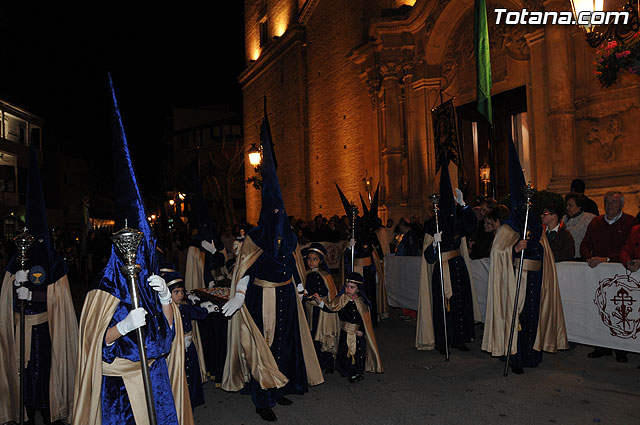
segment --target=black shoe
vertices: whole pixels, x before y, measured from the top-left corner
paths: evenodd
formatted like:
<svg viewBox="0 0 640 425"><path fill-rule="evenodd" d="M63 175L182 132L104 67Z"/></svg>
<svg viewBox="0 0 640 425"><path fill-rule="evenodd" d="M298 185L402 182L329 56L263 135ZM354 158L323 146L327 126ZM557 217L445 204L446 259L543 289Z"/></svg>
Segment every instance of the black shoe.
<svg viewBox="0 0 640 425"><path fill-rule="evenodd" d="M334 372L334 368L332 365L331 367L327 367L324 371L324 373L329 374L333 374Z"/></svg>
<svg viewBox="0 0 640 425"><path fill-rule="evenodd" d="M446 349L444 348L437 348L437 350L440 354L445 355L446 355Z"/></svg>
<svg viewBox="0 0 640 425"><path fill-rule="evenodd" d="M361 381L365 379L365 377L361 374L357 374L356 376L356 380L359 381Z"/></svg>
<svg viewBox="0 0 640 425"><path fill-rule="evenodd" d="M591 358L600 358L604 356L608 356L612 355L612 353L611 349L608 349L600 347L596 347L593 352L588 353L588 357Z"/></svg>
<svg viewBox="0 0 640 425"><path fill-rule="evenodd" d="M282 405L292 405L293 403L293 401L283 396L276 400L276 403Z"/></svg>
<svg viewBox="0 0 640 425"><path fill-rule="evenodd" d="M616 361L622 363L627 363L628 361L627 354L625 353L616 353Z"/></svg>
<svg viewBox="0 0 640 425"><path fill-rule="evenodd" d="M470 351L470 349L464 344L463 344L459 346L455 346L453 347L459 350L459 351L466 352Z"/></svg>
<svg viewBox="0 0 640 425"><path fill-rule="evenodd" d="M357 376L355 375L353 376L351 376L348 378L347 379L349 383L355 383L357 380Z"/></svg>
<svg viewBox="0 0 640 425"><path fill-rule="evenodd" d="M520 375L524 373L522 366L512 365L510 365L510 367L513 373L516 374Z"/></svg>
<svg viewBox="0 0 640 425"><path fill-rule="evenodd" d="M256 413L260 415L262 419L266 421L273 422L277 421L277 418L275 414L271 408L256 408Z"/></svg>

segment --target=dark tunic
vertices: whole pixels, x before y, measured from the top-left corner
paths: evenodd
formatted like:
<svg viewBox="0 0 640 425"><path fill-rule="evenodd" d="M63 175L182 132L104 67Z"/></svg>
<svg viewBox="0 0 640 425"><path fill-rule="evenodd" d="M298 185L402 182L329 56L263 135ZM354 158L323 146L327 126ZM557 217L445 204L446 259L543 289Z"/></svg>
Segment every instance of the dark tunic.
<svg viewBox="0 0 640 425"><path fill-rule="evenodd" d="M186 376L192 408L204 404L204 397L202 384L201 371L199 365L198 355L194 344L193 343L186 349L185 364L185 368ZM181 304L179 307L182 320L184 333L186 334L192 331L192 320L201 320L207 318L208 311L204 308L188 304Z"/></svg>
<svg viewBox="0 0 640 425"><path fill-rule="evenodd" d="M371 264L367 266L363 266L363 270L362 274L364 279L363 286L364 291L367 298L371 304L370 309L371 315L371 319L373 327L377 327L378 323L377 290L377 286L376 277L377 273L371 248L365 249L359 249L358 245L356 245L355 257L356 265L358 264L358 259L363 259L366 261L371 261ZM345 271L351 271L351 252L348 248L345 252Z"/></svg>
<svg viewBox="0 0 640 425"><path fill-rule="evenodd" d="M49 383L51 367L51 350L52 348L48 322L43 323L32 327L31 349L29 362L25 364L25 387L24 400L26 408L31 409L41 409L49 411ZM25 301L25 316L39 314L47 311L47 284L35 285L29 281L22 284L27 288L32 291L32 297L31 301ZM19 313L19 301L14 292L14 312Z"/></svg>
<svg viewBox="0 0 640 425"><path fill-rule="evenodd" d="M366 360L366 342L364 334L365 328L362 318L358 312L355 302L352 300L347 303L345 307L338 312L340 321L360 325L358 330L363 332L363 336L356 336L356 354L354 358L350 356L347 344L347 333L341 329L339 337L336 359L336 370L344 377L350 377L356 375L363 374L365 370Z"/></svg>
<svg viewBox="0 0 640 425"><path fill-rule="evenodd" d="M251 394L253 402L257 408L275 407L276 400L288 394L302 394L308 391L308 383L300 336L296 297L298 297L296 286L300 279L298 275L293 254L287 255L277 259L264 252L245 273L251 277L246 293L245 304L257 327L264 335L263 322L263 288L253 283L256 278L275 283L285 282L293 276L295 280L286 285L275 288L276 296L276 326L270 348L279 370L290 380L283 388L262 390L253 377L242 392L246 394Z"/></svg>
<svg viewBox="0 0 640 425"><path fill-rule="evenodd" d="M446 314L448 343L452 346L459 347L473 340L475 336L472 293L470 281L464 258L459 255L448 261L452 292L452 296L449 300L449 310ZM431 264L435 263L432 280L433 320L436 349L444 350L445 346L440 273L440 267L437 247L429 246L424 253L426 260ZM454 236L452 237L444 233L441 248L443 254L450 251L459 250L461 243L461 237L473 232L477 223L475 215L470 208L466 207L462 210L461 218L456 219Z"/></svg>
<svg viewBox="0 0 640 425"><path fill-rule="evenodd" d="M309 271L306 276L305 287L308 294L312 294L316 293L323 298L328 296L328 290L325 284L324 279L318 271ZM322 351L322 342L314 339L313 343L320 366L323 369L332 369L334 361L332 353ZM319 306L313 306L312 313L310 331L312 338L316 335L320 310Z"/></svg>
<svg viewBox="0 0 640 425"><path fill-rule="evenodd" d="M535 367L542 362L542 352L533 349L537 334L537 329L539 320L540 302L540 294L542 283L543 268L537 271L528 271L526 283L523 279L521 289L526 291L524 306L522 311L519 316L520 326L518 333L517 353L510 358L511 364L515 366ZM524 252L524 258L534 260L543 261L544 249L539 241L529 241L528 245ZM514 264L516 264L516 257L518 260L522 254L514 252ZM518 269L514 268L517 278Z"/></svg>

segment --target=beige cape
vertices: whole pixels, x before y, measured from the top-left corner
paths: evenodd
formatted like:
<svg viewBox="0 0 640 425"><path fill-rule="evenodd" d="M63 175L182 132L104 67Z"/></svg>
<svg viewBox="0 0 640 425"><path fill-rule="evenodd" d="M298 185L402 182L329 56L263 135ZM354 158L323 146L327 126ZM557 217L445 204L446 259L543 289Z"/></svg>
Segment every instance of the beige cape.
<svg viewBox="0 0 640 425"><path fill-rule="evenodd" d="M497 232L492 245L488 288L486 316L482 346L482 350L490 353L494 356L502 356L507 354L509 335L513 312L516 287L516 274L513 264L512 251L513 247L519 239L519 234L507 225L502 225ZM540 351L555 352L560 349L568 349L568 343L557 276L553 254L545 234L543 233L540 241L544 249L542 285L540 299L540 310L538 328L534 349ZM523 310L526 291L525 282L523 282L519 292L518 307L518 314ZM515 354L517 350L517 341L518 333L514 331L511 354ZM516 330L520 324L516 321Z"/></svg>
<svg viewBox="0 0 640 425"><path fill-rule="evenodd" d="M371 321L371 317L368 306L364 302L360 296L354 299L357 310L361 317L365 328L366 350L366 359L365 370L368 372L383 373L384 371L380 354L377 344ZM343 293L342 295L326 303L325 304L328 309L336 312L342 309L350 301L350 297L346 294Z"/></svg>
<svg viewBox="0 0 640 425"><path fill-rule="evenodd" d="M252 377L258 382L262 389L280 388L286 385L288 380L284 374L278 370L277 364L264 337L255 323L247 308L244 304L229 320L227 344L227 355L223 375L222 388L227 391L240 391ZM308 384L312 386L320 384L324 381L314 348L313 343L300 299L296 297L300 334L304 360L307 373ZM242 246L232 281L230 299L234 296L237 282L243 277L248 269L262 255L262 250L247 235ZM300 268L301 264L300 257L296 254L296 264L300 276L304 276L304 272Z"/></svg>
<svg viewBox="0 0 640 425"><path fill-rule="evenodd" d="M101 425L101 397L103 370L102 345L107 328L120 301L119 299L104 291L96 289L89 292L85 300L80 322L80 349L78 363L78 369L75 380L73 425ZM184 362L185 352L182 323L179 309L175 304L171 304L173 309L174 327L176 336L167 359L167 364L179 425L190 425L194 423L186 379ZM120 358L129 365L137 365L128 377L141 390L128 392L136 422L140 425L149 424L141 374L138 364Z"/></svg>
<svg viewBox="0 0 640 425"><path fill-rule="evenodd" d="M73 409L73 383L76 370L78 325L71 298L67 276L66 275L47 287L47 303L48 325L52 344L49 400L51 421L68 419ZM0 369L0 423L12 421L19 422L19 394L18 359L15 355L13 301L13 283L16 277L7 271L3 281L0 299ZM26 345L32 343L25 340Z"/></svg>
<svg viewBox="0 0 640 425"><path fill-rule="evenodd" d="M377 279L376 286L376 303L378 320L388 319L389 315L389 309L387 293L384 278L383 263L380 259L375 248L372 251L372 261L375 266ZM346 244L341 256L340 267L340 282L336 286L336 288L339 292L344 284L346 274L344 256L348 248L348 244ZM355 266L354 270L364 276L362 267Z"/></svg>
<svg viewBox="0 0 640 425"><path fill-rule="evenodd" d="M340 329L340 323L337 315L320 310L318 317L317 330L313 336L314 341L322 342L321 351L331 353L335 356L337 349L337 340ZM337 293L332 276L328 272L319 271L318 273L322 276L325 285L328 291L328 296L324 298L325 303L336 298ZM304 306L309 326L311 325L314 304L305 302ZM311 269L307 273L311 273Z"/></svg>

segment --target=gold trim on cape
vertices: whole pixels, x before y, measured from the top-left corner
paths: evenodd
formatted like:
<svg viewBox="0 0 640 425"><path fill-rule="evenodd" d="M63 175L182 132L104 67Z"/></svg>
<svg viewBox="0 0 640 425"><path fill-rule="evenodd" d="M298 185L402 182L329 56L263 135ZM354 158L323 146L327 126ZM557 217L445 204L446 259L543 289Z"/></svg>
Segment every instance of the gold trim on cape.
<svg viewBox="0 0 640 425"><path fill-rule="evenodd" d="M62 420L69 420L73 407L73 383L76 370L78 325L71 298L67 276L63 275L59 280L47 286L47 306L48 324L52 347L51 354L51 371L49 379L49 397L51 421ZM0 395L0 423L19 421L19 382L17 364L19 360L14 349L13 290L13 283L15 276L6 271L3 282L0 298Z"/></svg>
<svg viewBox="0 0 640 425"><path fill-rule="evenodd" d="M280 372L273 356L263 336L245 305L244 305L229 319L227 345L227 355L223 375L222 388L227 391L240 391L252 377L258 382L262 389L277 388L283 387L288 381L285 375ZM299 325L303 353L309 386L317 385L324 382L302 306L299 297L296 297ZM241 248L231 285L230 298L234 296L237 283L262 253L262 249L251 240L250 236L246 236ZM296 254L296 266L300 275L304 277L304 269L300 269L302 265L300 256ZM299 253L299 246L295 249Z"/></svg>
<svg viewBox="0 0 640 425"><path fill-rule="evenodd" d="M103 370L102 347L105 333L120 300L107 292L96 289L88 293L84 304L80 322L80 350L78 360L78 369L75 380L73 425L101 424L101 397ZM182 322L179 308L172 302L175 335L170 352L166 359L179 425L193 425L193 418L186 379L184 362L185 354ZM145 401L143 412L134 413L137 423L141 425L148 424Z"/></svg>
<svg viewBox="0 0 640 425"><path fill-rule="evenodd" d="M492 245L490 266L485 325L482 346L482 350L490 353L494 356L502 356L507 354L508 342L516 288L516 274L514 269L512 248L521 237L509 225L502 225L497 232ZM545 234L543 233L540 240L544 250L543 261L542 285L540 299L540 310L538 328L534 349L540 351L555 352L559 349L568 349L568 343L554 258ZM521 287L517 308L519 314L524 306L526 291ZM517 341L518 333L514 332L511 354L517 354ZM519 328L518 321L515 328Z"/></svg>
<svg viewBox="0 0 640 425"><path fill-rule="evenodd" d="M356 305L357 310L361 317L365 328L366 350L366 359L365 370L368 372L383 373L384 371L380 354L377 344L371 321L371 315L368 307L360 297L357 297L353 299ZM336 312L342 309L351 299L348 295L343 293L343 294L326 303L325 306L330 310Z"/></svg>

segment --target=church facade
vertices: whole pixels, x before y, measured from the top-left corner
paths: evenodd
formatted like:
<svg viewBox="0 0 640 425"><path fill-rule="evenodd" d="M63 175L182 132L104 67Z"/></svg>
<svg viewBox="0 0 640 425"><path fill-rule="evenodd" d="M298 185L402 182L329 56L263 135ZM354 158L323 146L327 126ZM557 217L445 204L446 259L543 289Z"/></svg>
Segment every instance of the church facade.
<svg viewBox="0 0 640 425"><path fill-rule="evenodd" d="M497 25L495 9L553 11L571 11L570 1L514 0L487 1L491 57L494 126L492 130L475 109L474 0L245 0L245 38L247 66L239 79L243 89L245 148L258 143L265 98L279 167L278 173L288 214L307 219L319 213L325 216L344 213L334 183L338 184L350 200L366 194L365 182L380 183L380 217L396 219L416 214L424 218L430 205L428 197L437 187L432 109L450 98L455 106L460 153L459 167L453 173L472 195L484 193L478 170L486 162L492 169L489 194L501 197L507 193L507 143L511 137L517 145L526 177L536 187L564 194L575 177L586 181L587 194L602 205L602 194L609 190L621 190L626 198L625 213L638 213L640 182L640 151L635 140L640 132L640 77L624 74L613 87L603 89L594 77L595 49L590 47L581 28L573 25ZM260 192L250 185L246 186L247 220L256 223L259 211ZM256 172L246 160L245 173L248 178Z"/></svg>

